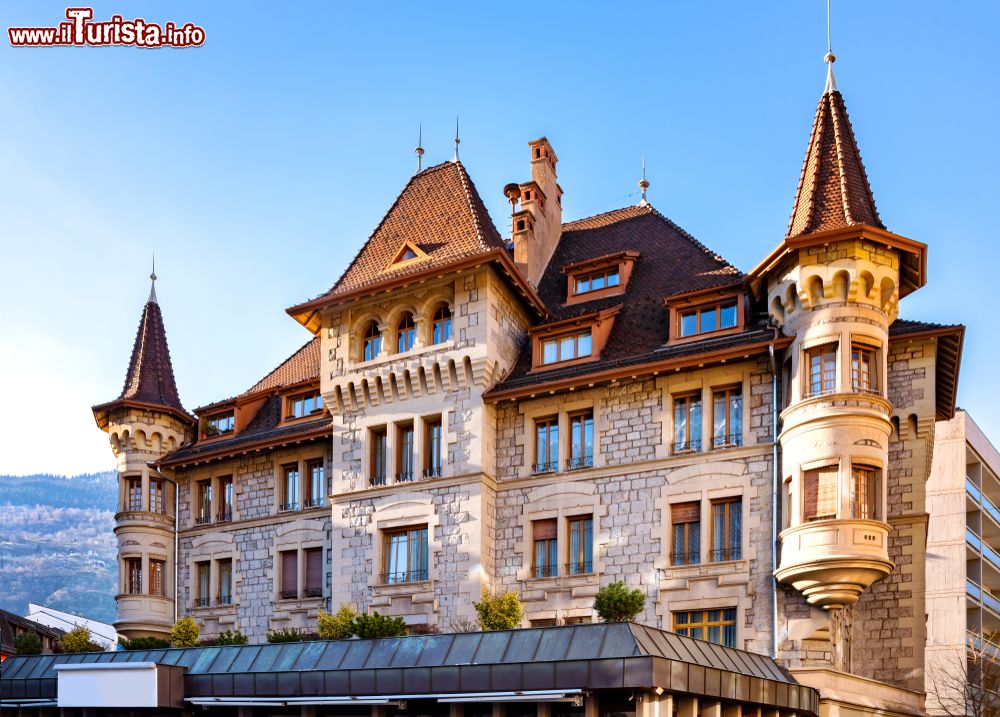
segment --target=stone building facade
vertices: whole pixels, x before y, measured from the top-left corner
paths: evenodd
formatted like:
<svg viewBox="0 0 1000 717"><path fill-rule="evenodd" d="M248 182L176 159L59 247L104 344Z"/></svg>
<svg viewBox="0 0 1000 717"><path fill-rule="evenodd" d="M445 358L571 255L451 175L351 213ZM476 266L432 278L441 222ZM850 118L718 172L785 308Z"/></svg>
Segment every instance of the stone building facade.
<svg viewBox="0 0 1000 717"><path fill-rule="evenodd" d="M165 634L175 613L197 617L207 635L238 629L257 642L284 626L312 630L319 610L342 606L402 616L414 631L466 630L482 592L516 591L525 605L525 627L590 622L597 589L618 579L646 593L642 623L776 657L802 682L819 688L826 712L920 713L924 693L926 480L932 463L935 426L953 415L963 329L899 319L899 300L925 283L926 246L885 229L878 213L832 67L815 119L787 234L756 268L744 274L654 209L644 196L640 204L564 223L555 150L546 138L529 142L530 179L502 188L511 204L510 239L501 238L463 164L456 159L416 173L337 282L319 297L287 309L315 338L241 395L186 413L177 396L155 295L147 304L123 395L94 410L119 456L124 504L118 519L124 569L118 628L129 634ZM166 491L156 510L144 503L152 480ZM151 559L177 579L151 583ZM140 477L142 500L130 506L134 477Z"/></svg>

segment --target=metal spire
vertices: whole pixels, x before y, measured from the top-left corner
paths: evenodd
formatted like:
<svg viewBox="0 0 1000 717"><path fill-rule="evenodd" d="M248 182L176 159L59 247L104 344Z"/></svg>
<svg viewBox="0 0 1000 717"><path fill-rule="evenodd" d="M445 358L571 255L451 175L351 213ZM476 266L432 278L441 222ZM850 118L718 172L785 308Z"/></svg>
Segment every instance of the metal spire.
<svg viewBox="0 0 1000 717"><path fill-rule="evenodd" d="M454 151L454 155L452 161L458 164L459 160L459 143L460 145L459 131L458 116L456 116L456 129L454 141L455 150Z"/></svg>
<svg viewBox="0 0 1000 717"><path fill-rule="evenodd" d="M642 177L638 184L638 185L641 190L641 200L638 206L648 206L649 204L647 197L647 190L650 185L646 178L645 169L645 161L643 155L642 162Z"/></svg>
<svg viewBox="0 0 1000 717"><path fill-rule="evenodd" d="M149 277L151 281L151 287L147 303L158 303L155 291L155 282L157 278L155 271L155 251L152 258L152 271Z"/></svg>
<svg viewBox="0 0 1000 717"><path fill-rule="evenodd" d="M828 69L826 83L824 90L824 95L839 91L836 82L833 71L833 64L836 60L836 57L832 51L830 10L831 0L827 0L827 27L828 51L823 59L828 65Z"/></svg>
<svg viewBox="0 0 1000 717"><path fill-rule="evenodd" d="M414 151L417 157L418 165L418 174L422 168L422 157L424 153L424 150L422 146L422 123L418 130L418 144Z"/></svg>

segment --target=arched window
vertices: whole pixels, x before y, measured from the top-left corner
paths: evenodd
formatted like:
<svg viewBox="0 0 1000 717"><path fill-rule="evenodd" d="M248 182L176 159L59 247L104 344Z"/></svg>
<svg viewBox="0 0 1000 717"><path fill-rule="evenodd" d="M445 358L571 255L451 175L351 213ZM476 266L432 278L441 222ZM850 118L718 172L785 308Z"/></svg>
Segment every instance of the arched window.
<svg viewBox="0 0 1000 717"><path fill-rule="evenodd" d="M366 330L364 338L363 351L363 360L366 361L374 360L381 352L381 334L378 326L375 321L371 321Z"/></svg>
<svg viewBox="0 0 1000 717"><path fill-rule="evenodd" d="M406 313L401 319L397 327L397 351L401 353L412 349L415 341L416 333L415 323L411 314Z"/></svg>
<svg viewBox="0 0 1000 717"><path fill-rule="evenodd" d="M452 319L450 309L446 304L441 304L434 313L433 322L433 344L441 344L451 339L452 333Z"/></svg>

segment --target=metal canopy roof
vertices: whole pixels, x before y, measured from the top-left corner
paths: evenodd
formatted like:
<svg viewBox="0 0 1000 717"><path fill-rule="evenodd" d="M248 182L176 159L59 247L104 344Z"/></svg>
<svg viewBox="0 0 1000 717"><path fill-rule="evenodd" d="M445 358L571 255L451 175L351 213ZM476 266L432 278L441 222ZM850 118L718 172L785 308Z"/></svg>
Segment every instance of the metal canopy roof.
<svg viewBox="0 0 1000 717"><path fill-rule="evenodd" d="M284 695L394 696L535 690L655 688L762 704L815 713L818 699L814 690L800 685L771 658L631 623L600 623L503 631L412 636L372 640L352 640L21 657L8 658L0 668L0 697L5 701L56 696L56 664L149 662L186 667L185 698Z"/></svg>

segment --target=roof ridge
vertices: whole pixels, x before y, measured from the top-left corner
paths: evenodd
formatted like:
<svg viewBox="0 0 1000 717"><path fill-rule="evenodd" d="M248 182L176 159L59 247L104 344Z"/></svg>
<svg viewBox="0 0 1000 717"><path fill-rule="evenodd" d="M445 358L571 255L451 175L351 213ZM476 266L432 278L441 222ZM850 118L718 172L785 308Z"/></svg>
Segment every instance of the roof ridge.
<svg viewBox="0 0 1000 717"><path fill-rule="evenodd" d="M571 226L618 212L623 212L631 210L642 212L647 212L654 211L651 204L647 203L646 205L629 205L622 207L601 212L562 223L562 231L574 231Z"/></svg>
<svg viewBox="0 0 1000 717"><path fill-rule="evenodd" d="M264 383L301 354L312 345L320 341L319 336L314 336L256 382L248 389L234 398L245 396L260 392L273 390L273 388L266 389L262 388L254 391L254 389Z"/></svg>
<svg viewBox="0 0 1000 717"><path fill-rule="evenodd" d="M489 251L496 248L488 245L475 200L478 198L481 208L485 213L502 244L503 240L481 198L475 185L461 161L457 160L451 163L456 165L459 171L459 176L466 195L466 199L476 227L477 237L483 251Z"/></svg>
<svg viewBox="0 0 1000 717"><path fill-rule="evenodd" d="M654 207L650 204L649 206L653 214L661 219L707 255L713 259L723 263L726 266L736 271L741 276L745 275L742 271L717 252L708 247L672 220L661 213Z"/></svg>

